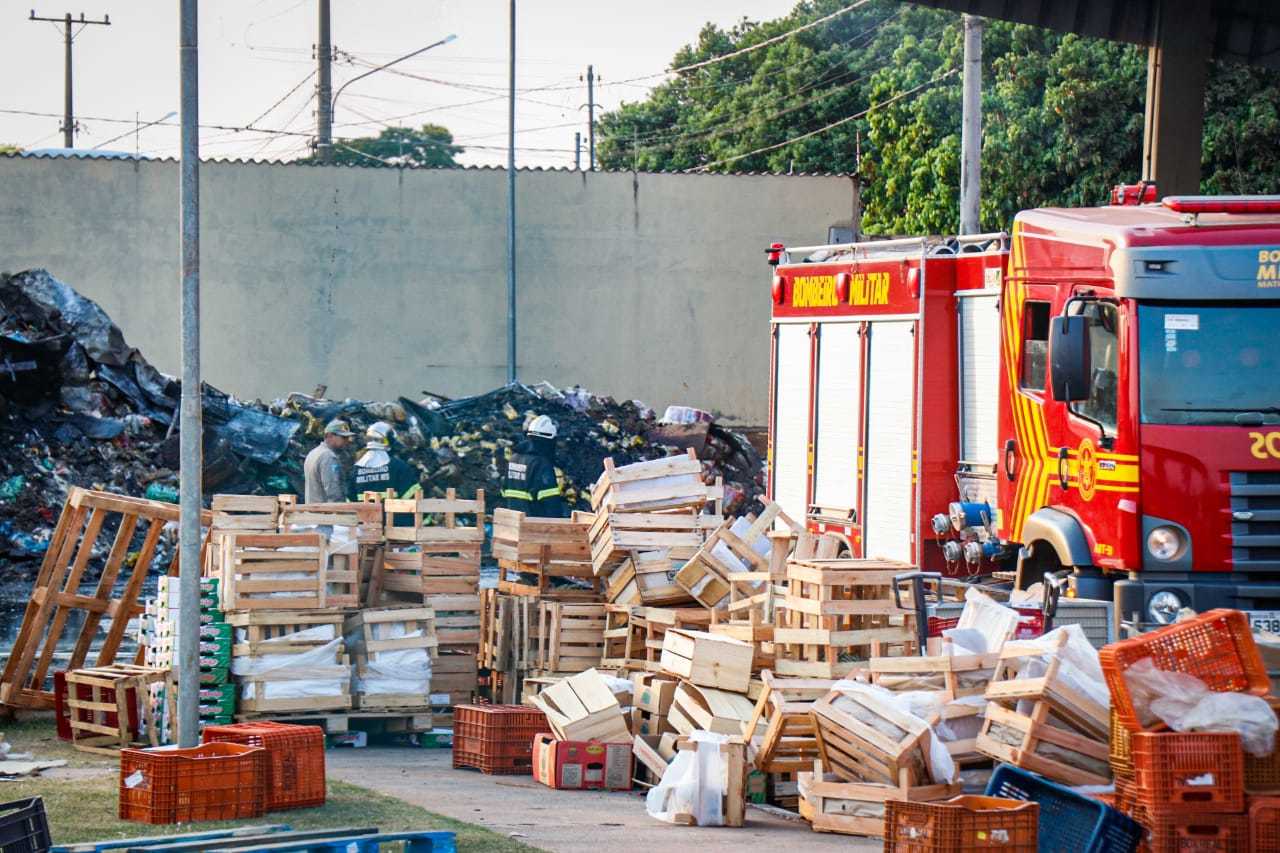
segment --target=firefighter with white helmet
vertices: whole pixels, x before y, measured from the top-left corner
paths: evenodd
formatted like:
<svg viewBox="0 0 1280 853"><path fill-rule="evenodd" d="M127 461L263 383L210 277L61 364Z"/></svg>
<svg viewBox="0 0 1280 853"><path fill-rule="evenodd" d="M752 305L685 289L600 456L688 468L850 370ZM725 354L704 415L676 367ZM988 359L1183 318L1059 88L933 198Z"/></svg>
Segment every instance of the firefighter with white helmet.
<svg viewBox="0 0 1280 853"><path fill-rule="evenodd" d="M519 445L509 459L503 484L502 495L507 508L523 512L530 516L548 518L561 518L566 516L566 507L555 466L555 440L557 433L557 423L546 415L538 415L526 425L526 440Z"/></svg>
<svg viewBox="0 0 1280 853"><path fill-rule="evenodd" d="M365 447L356 460L353 473L353 485L350 497L356 501L367 491L398 498L409 499L420 497L421 491L419 472L412 466L391 454L391 441L394 435L394 428L388 423L380 421L369 426L365 433Z"/></svg>

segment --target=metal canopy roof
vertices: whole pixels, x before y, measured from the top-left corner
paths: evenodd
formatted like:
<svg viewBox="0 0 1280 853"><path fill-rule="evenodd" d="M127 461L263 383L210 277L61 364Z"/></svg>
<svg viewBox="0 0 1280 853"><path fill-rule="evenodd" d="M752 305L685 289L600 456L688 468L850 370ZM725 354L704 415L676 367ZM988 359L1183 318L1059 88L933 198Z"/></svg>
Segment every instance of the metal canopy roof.
<svg viewBox="0 0 1280 853"><path fill-rule="evenodd" d="M1144 45L1151 44L1159 0L911 0L921 5L1033 25L1053 30ZM1212 19L1211 32L1213 58L1280 69L1280 4L1275 0L1200 0L1210 6Z"/></svg>

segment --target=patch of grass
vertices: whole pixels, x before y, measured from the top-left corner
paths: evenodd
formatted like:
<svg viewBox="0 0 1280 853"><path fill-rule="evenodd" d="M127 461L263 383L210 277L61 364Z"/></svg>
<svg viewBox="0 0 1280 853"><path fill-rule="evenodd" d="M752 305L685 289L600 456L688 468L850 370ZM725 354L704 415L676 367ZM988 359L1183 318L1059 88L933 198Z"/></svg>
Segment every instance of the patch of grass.
<svg viewBox="0 0 1280 853"><path fill-rule="evenodd" d="M118 766L118 757L76 750L71 744L58 738L52 714L43 714L39 716L23 717L18 719L0 721L0 732L11 745L15 753L32 753L35 760L66 760L69 767L107 767Z"/></svg>
<svg viewBox="0 0 1280 853"><path fill-rule="evenodd" d="M0 794L6 801L35 796L43 797L54 843L58 844L186 833L221 827L285 823L298 830L334 827L376 827L383 831L416 830L450 830L456 832L459 851L496 851L500 853L528 853L532 848L486 829L438 815L391 797L345 782L329 780L327 803L323 807L271 813L261 818L248 820L189 824L178 826L154 826L122 821L117 818L117 780L115 775L80 779L32 778L0 785Z"/></svg>

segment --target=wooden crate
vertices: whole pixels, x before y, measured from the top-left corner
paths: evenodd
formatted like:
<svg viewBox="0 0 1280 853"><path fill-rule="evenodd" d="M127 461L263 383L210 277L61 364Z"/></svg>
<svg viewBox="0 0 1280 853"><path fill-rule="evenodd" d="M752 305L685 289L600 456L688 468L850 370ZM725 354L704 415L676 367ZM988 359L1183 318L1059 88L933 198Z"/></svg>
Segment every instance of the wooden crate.
<svg viewBox="0 0 1280 853"><path fill-rule="evenodd" d="M988 703L982 728L975 743L976 750L986 756L1018 766L1070 786L1109 784L1111 779L1109 738L1110 726L1109 709L1070 687L1061 677L1062 654L1051 654L1044 675L1032 678L1017 678L1018 672L1028 660L1045 656L1044 648L1039 644L1008 642L1001 651L995 671L985 693ZM1067 642L1067 634L1060 636L1059 650Z"/></svg>
<svg viewBox="0 0 1280 853"><path fill-rule="evenodd" d="M669 509L700 508L708 501L708 488L702 479L702 466L693 450L689 449L686 454L615 467L611 457L603 461L604 470L592 489L591 500L592 508L597 512L649 512Z"/></svg>
<svg viewBox="0 0 1280 853"><path fill-rule="evenodd" d="M853 559L843 560L793 560L787 563L788 591L774 633L777 674L801 677L836 678L844 676L854 663L841 661L842 655L866 661L873 641L888 646L906 647L914 642L913 611L898 607L892 598L893 577L912 570L909 565L893 561Z"/></svg>
<svg viewBox="0 0 1280 853"><path fill-rule="evenodd" d="M364 544L378 544L384 541L383 509L380 504L367 501L311 503L297 503L292 496L280 496L279 525L281 532L306 532L307 528L322 527L343 527L352 528L358 542Z"/></svg>
<svg viewBox="0 0 1280 853"><path fill-rule="evenodd" d="M444 499L387 499L382 502L385 518L384 534L387 544L382 560L382 571L371 583L370 597L386 603L397 602L423 604L432 595L464 595L477 593L485 533L483 528L484 492L478 489L475 499L458 499L453 489L449 489ZM396 525L397 517L403 522L407 516L411 523Z"/></svg>
<svg viewBox="0 0 1280 853"><path fill-rule="evenodd" d="M481 616L481 597L478 593L465 595L428 595L424 604L434 610L436 631L440 650L465 651L478 656L481 640L480 626Z"/></svg>
<svg viewBox="0 0 1280 853"><path fill-rule="evenodd" d="M49 680L56 649L71 647L69 658L58 663L68 669L83 669L97 639L104 615L110 623L95 655L94 667L113 665L131 619L142 612L138 599L153 562L164 525L179 520L179 509L175 505L72 487L50 539L0 681L0 703L13 708L53 709L54 699ZM106 556L97 584L88 595L81 585L94 553ZM177 575L178 565L176 554L167 573ZM202 523L208 525L212 514L202 513ZM140 649L135 663L142 662Z"/></svg>
<svg viewBox="0 0 1280 853"><path fill-rule="evenodd" d="M665 633L672 628L695 630L708 628L710 621L710 613L702 608L678 608L632 607L630 618L633 636L630 652L636 664L633 668L640 669L643 662L643 669L650 672L661 671L661 658Z"/></svg>
<svg viewBox="0 0 1280 853"><path fill-rule="evenodd" d="M262 609L277 610L313 610L328 607L325 537L318 533L286 533L223 532L215 534L214 545L216 549L222 607L226 611ZM344 594L340 601L348 601Z"/></svg>
<svg viewBox="0 0 1280 853"><path fill-rule="evenodd" d="M598 740L602 742L629 742L633 739L620 706L615 696L598 672L592 669L563 679L549 686L530 699L531 703L545 713L554 734L561 740Z"/></svg>
<svg viewBox="0 0 1280 853"><path fill-rule="evenodd" d="M432 663L431 692L431 705L436 706L466 704L472 701L478 688L479 678L477 661L474 653L443 649Z"/></svg>
<svg viewBox="0 0 1280 853"><path fill-rule="evenodd" d="M984 694L999 658L999 653L973 655L946 653L944 644L944 654L920 657L912 656L881 657L873 656L867 663L872 683L893 691L922 691L932 693L942 702L951 702L959 698Z"/></svg>
<svg viewBox="0 0 1280 853"><path fill-rule="evenodd" d="M685 561L691 558L705 541L707 532L719 524L719 519L692 509L659 512L633 513L603 510L595 514L589 532L593 568L598 575L606 574L634 555L656 551L665 553L670 559Z"/></svg>
<svg viewBox="0 0 1280 853"><path fill-rule="evenodd" d="M113 665L104 667L72 670L66 673L66 706L73 747L82 751L113 754L124 748L155 746L159 745L155 714L150 698L151 685L164 685L169 672L164 669L127 665ZM143 739L135 739L130 724L130 701L140 704L139 722ZM89 696L83 697L81 687L88 688ZM114 718L114 723L108 724L108 717Z"/></svg>
<svg viewBox="0 0 1280 853"><path fill-rule="evenodd" d="M604 623L601 654L598 664L601 669L644 669L643 656L635 654L640 651L638 646L643 643L643 638L636 642L630 619L632 607L626 605L606 604L604 608Z"/></svg>
<svg viewBox="0 0 1280 853"><path fill-rule="evenodd" d="M665 632L660 661L662 670L698 685L746 693L751 677L754 649L752 645L730 638L718 636L706 632L683 629L672 629Z"/></svg>
<svg viewBox="0 0 1280 853"><path fill-rule="evenodd" d="M429 608L402 607L398 608L366 609L347 616L344 625L345 642L355 677L362 678L372 674L370 667L383 661L388 653L409 650L419 651L427 660L438 655L438 644L434 624L434 611ZM354 704L357 709L381 708L430 709L430 686L426 684L421 692L383 693L371 694L359 689L359 685L353 683Z"/></svg>
<svg viewBox="0 0 1280 853"><path fill-rule="evenodd" d="M492 555L498 560L500 571L498 589L509 594L547 597L565 600L574 599L599 600L601 585L590 562L589 520L535 518L514 510L496 509L493 514ZM590 589L551 586L552 577L585 579L590 582Z"/></svg>
<svg viewBox="0 0 1280 853"><path fill-rule="evenodd" d="M775 546L771 533L779 522L796 531L800 530L775 503L767 502L759 517L751 515L726 521L708 535L706 541L676 575L675 582L703 605L712 608L727 608L732 604L746 599L748 603L734 607L735 614L745 615L744 608L763 604L755 597L760 593L768 593L771 583L776 579L770 569L770 558ZM766 622L772 621L772 607L764 614Z"/></svg>
<svg viewBox="0 0 1280 853"><path fill-rule="evenodd" d="M226 618L235 631L232 667L239 694L237 698L238 713L248 716L287 712L305 712L350 709L352 703L350 692L350 663L344 652L343 634L344 614L325 611L263 610L228 612ZM310 665L305 668L282 666L250 674L234 674L244 666L253 666L265 656L303 655L328 645L335 640L333 655L321 664ZM298 681L327 682L333 693L320 696L288 697L266 697L270 685ZM237 659L250 659L247 664L238 664Z"/></svg>
<svg viewBox="0 0 1280 853"><path fill-rule="evenodd" d="M553 601L539 601L539 620L537 666L540 674L576 673L600 665L604 647L605 605L569 603Z"/></svg>
<svg viewBox="0 0 1280 853"><path fill-rule="evenodd" d="M824 765L841 780L913 787L932 783L929 760L930 732L928 725L917 717L900 712L892 705L867 692L856 690L840 691L834 690L812 705L820 754Z"/></svg>
<svg viewBox="0 0 1280 853"><path fill-rule="evenodd" d="M749 720L743 727L743 734L754 733L763 725L765 733L756 748L755 767L766 773L794 773L809 769L820 756L812 710L813 704L830 692L833 681L825 679L791 679L776 677L769 669L761 673L762 689Z"/></svg>
<svg viewBox="0 0 1280 853"><path fill-rule="evenodd" d="M879 838L884 836L884 804L890 801L911 802L933 802L949 799L962 793L962 785L958 783L905 786L840 781L834 774L825 773L821 760L814 762L812 772L800 773L798 779L800 813L810 824L813 831Z"/></svg>
<svg viewBox="0 0 1280 853"><path fill-rule="evenodd" d="M694 599L675 582L676 570L670 554L665 551L637 552L624 560L609 576L605 597L610 603L641 605L657 607L678 607L694 603Z"/></svg>
<svg viewBox="0 0 1280 853"><path fill-rule="evenodd" d="M754 706L750 699L739 693L699 686L682 681L675 689L672 702L667 716L670 724L677 732L687 735L700 730L741 737L753 716Z"/></svg>
<svg viewBox="0 0 1280 853"><path fill-rule="evenodd" d="M211 498L212 519L214 529L220 531L245 531L274 532L278 530L280 513L280 499L276 496L262 496L218 494Z"/></svg>

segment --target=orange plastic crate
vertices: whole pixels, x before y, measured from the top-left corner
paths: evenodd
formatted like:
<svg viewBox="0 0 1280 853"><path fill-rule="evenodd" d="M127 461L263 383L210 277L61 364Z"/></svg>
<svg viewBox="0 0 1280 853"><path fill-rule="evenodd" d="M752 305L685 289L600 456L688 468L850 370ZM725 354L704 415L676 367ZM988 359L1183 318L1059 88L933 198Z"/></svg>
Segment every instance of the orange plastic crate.
<svg viewBox="0 0 1280 853"><path fill-rule="evenodd" d="M1246 692L1265 697L1270 691L1270 680L1252 635L1247 616L1239 610L1217 609L1180 623L1106 646L1100 650L1100 661L1112 698L1112 705L1131 731L1142 730L1123 672L1140 660L1150 657L1157 669L1190 674L1204 682L1212 692Z"/></svg>
<svg viewBox="0 0 1280 853"><path fill-rule="evenodd" d="M1249 817L1242 814L1196 813L1156 817L1139 809L1133 817L1151 833L1145 846L1139 849L1145 853L1246 853L1250 850Z"/></svg>
<svg viewBox="0 0 1280 853"><path fill-rule="evenodd" d="M1110 710L1109 745L1109 762L1115 774L1132 774L1134 770L1130 745L1131 731L1124 723L1113 704Z"/></svg>
<svg viewBox="0 0 1280 853"><path fill-rule="evenodd" d="M211 743L188 749L121 750L118 815L120 819L152 824L167 824L261 817L265 812L266 751L261 748L229 743Z"/></svg>
<svg viewBox="0 0 1280 853"><path fill-rule="evenodd" d="M891 800L885 803L884 853L945 853L998 850L1008 853L1037 853L1039 803L992 797L964 795L942 802L915 802Z"/></svg>
<svg viewBox="0 0 1280 853"><path fill-rule="evenodd" d="M323 727L264 722L254 722L206 727L203 732L203 743L226 742L261 747L267 751L266 768L266 811L273 811L320 806L326 802L325 741Z"/></svg>
<svg viewBox="0 0 1280 853"><path fill-rule="evenodd" d="M1248 811L1250 830L1250 850L1256 853L1280 853L1280 797L1250 797Z"/></svg>
<svg viewBox="0 0 1280 853"><path fill-rule="evenodd" d="M1135 732L1131 738L1132 755L1135 768L1134 789L1138 804L1154 816L1172 813L1212 812L1237 813L1244 811L1244 756L1239 735L1235 733L1209 732L1161 733Z"/></svg>

